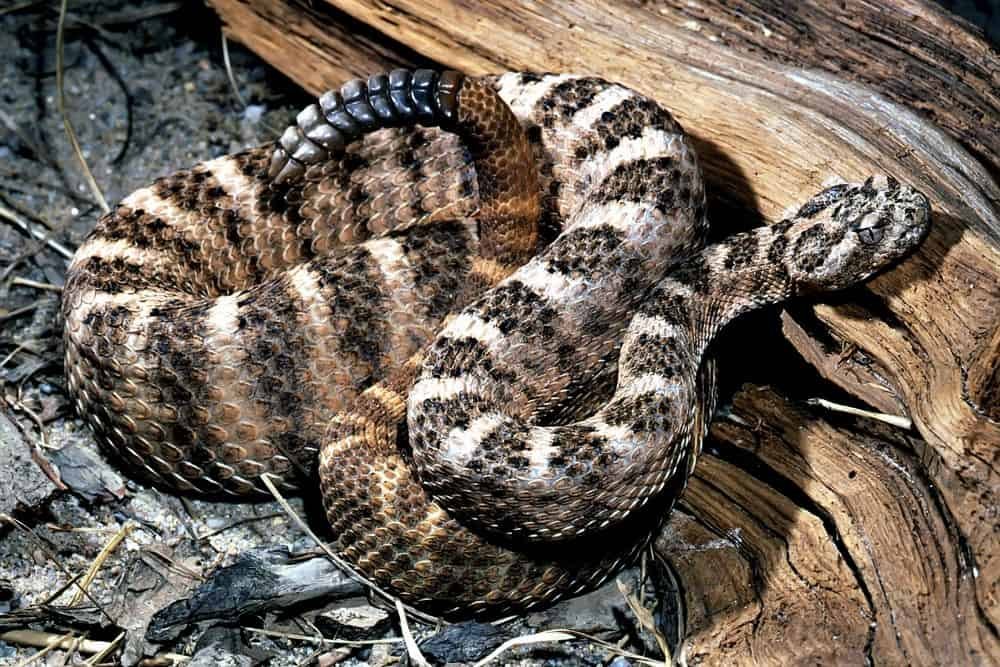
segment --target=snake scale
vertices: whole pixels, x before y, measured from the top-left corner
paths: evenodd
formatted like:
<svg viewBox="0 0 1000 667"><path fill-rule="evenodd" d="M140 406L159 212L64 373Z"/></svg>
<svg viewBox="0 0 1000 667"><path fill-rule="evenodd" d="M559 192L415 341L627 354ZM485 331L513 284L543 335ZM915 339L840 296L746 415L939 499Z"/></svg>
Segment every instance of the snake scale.
<svg viewBox="0 0 1000 667"><path fill-rule="evenodd" d="M714 366L704 355L720 328L739 314L799 295L848 287L887 267L918 245L930 224L927 199L889 176L829 188L807 202L790 219L706 246L705 187L690 141L665 108L627 88L594 77L520 73L478 79L418 69L353 81L304 110L278 143L205 162L137 190L100 221L71 262L63 298L68 385L99 442L136 474L178 492L260 494L264 473L290 491L318 476L335 550L364 576L424 610L447 616L494 616L535 607L596 587L635 558L664 520L693 469L715 403Z"/></svg>

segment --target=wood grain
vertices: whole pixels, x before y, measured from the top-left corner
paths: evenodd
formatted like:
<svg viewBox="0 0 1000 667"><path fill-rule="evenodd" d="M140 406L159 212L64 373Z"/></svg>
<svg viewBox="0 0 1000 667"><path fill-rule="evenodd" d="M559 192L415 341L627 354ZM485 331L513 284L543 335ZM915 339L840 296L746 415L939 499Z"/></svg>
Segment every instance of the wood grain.
<svg viewBox="0 0 1000 667"><path fill-rule="evenodd" d="M226 35L242 42L257 53L281 56L285 62L277 68L314 94L339 85L349 79L399 67L409 68L435 64L410 49L385 39L379 32L354 19L327 6L303 2L240 2L231 0L210 3L223 20Z"/></svg>
<svg viewBox="0 0 1000 667"><path fill-rule="evenodd" d="M858 181L875 172L886 172L925 191L935 208L931 235L916 255L863 288L788 310L784 323L789 339L825 379L879 410L910 415L917 432L903 435L852 423L824 422L775 395L747 389L736 395L738 409L768 425L770 454L738 454L753 434L716 429L730 454L706 457L686 497L696 527L673 522L689 545L669 557L685 573L690 655L711 656L711 663L803 661L984 664L1000 660L1000 521L1000 186L1000 56L982 38L928 1L908 0L839 3L730 0L724 3L555 1L542 4L399 0L333 0L307 8L296 2L209 0L229 24L229 31L313 93L337 86L349 75L422 59L475 74L511 70L588 72L624 82L666 105L693 136L709 183L714 223L723 233L774 220L832 181ZM748 539L718 554L696 548L735 527ZM829 637L814 631L818 626L834 628ZM753 478L755 466L772 471ZM267 26L245 22L248 13Z"/></svg>
<svg viewBox="0 0 1000 667"><path fill-rule="evenodd" d="M976 600L975 580L969 573L960 530L940 491L926 474L920 439L869 421L821 416L771 390L747 386L737 393L730 413L713 424L710 442L682 502L683 512L661 536L656 547L676 568L688 615L688 660L710 659L713 664L739 664L752 655L759 664L987 664L998 655L997 639ZM813 624L801 619L823 619Z"/></svg>

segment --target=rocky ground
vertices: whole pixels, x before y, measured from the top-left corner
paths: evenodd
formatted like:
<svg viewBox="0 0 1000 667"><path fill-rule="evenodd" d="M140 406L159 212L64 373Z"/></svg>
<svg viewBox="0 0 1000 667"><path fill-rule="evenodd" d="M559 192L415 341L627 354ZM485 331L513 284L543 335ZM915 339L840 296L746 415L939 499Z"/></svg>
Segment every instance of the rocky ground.
<svg viewBox="0 0 1000 667"><path fill-rule="evenodd" d="M76 418L65 391L58 305L67 257L97 221L101 210L70 144L64 122L69 121L79 139L80 151L104 197L112 204L128 192L178 168L257 144L277 135L306 100L304 95L246 50L230 45L232 84L227 74L218 22L207 10L179 2L73 2L65 20L64 75L65 117L58 104L56 44L58 6L52 3L18 2L0 12L0 297L0 664L95 664L168 664L179 655L196 655L195 664L274 664L389 664L407 660L396 612L383 604L371 606L363 589L315 556L315 543L298 530L277 503L239 504L178 499L128 480L101 458L85 425ZM439 629L410 621L424 653L434 663L476 661L508 638L557 627L571 627L613 643L605 647L592 641L534 644L513 650L500 659L539 664L629 664L623 652L663 659L653 635L644 631L615 583L599 592L501 627L462 625ZM319 635L371 642L351 645L316 644ZM29 645L62 638L68 648L42 651ZM293 509L309 514L300 499L291 499Z"/></svg>

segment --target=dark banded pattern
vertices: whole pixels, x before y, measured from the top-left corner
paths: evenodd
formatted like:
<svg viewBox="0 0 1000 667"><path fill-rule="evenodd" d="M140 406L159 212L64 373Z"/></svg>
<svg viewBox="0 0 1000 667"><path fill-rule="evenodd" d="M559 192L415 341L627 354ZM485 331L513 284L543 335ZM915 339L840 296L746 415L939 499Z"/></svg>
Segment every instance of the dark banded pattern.
<svg viewBox="0 0 1000 667"><path fill-rule="evenodd" d="M570 395L580 400L580 378L591 378L620 344L620 336L636 306L677 260L698 247L705 223L696 217L703 208L704 191L690 146L675 124L664 121L621 138L612 148L594 156L572 186L577 195L570 225L543 253L469 307L446 327L428 353L424 369L410 397L409 424L415 464L436 501L464 522L495 535L528 540L574 538L610 520L607 514L592 510L597 492L586 488L598 482L607 486L611 475L599 472L592 460L582 461L561 449L568 440L564 432L534 424L535 414L556 412ZM577 114L595 118L601 129L616 123L605 112L589 111L591 105L647 116L649 107L632 102L632 92L589 79L557 83L548 94L557 97L576 91L561 104L539 102L552 129L557 118L575 129L574 146L603 141L593 123L581 123ZM632 460L613 451L619 437L613 424L584 421L579 426L594 444L586 449L601 461L614 459L619 466L606 466L619 474ZM475 363L451 344L452 338L478 337L483 349ZM659 408L631 398L612 409ZM457 406L442 399L457 391L470 399ZM505 369L514 381L500 380L488 369ZM494 521L498 499L503 498L503 523ZM628 514L615 504L607 510L619 520ZM539 489L559 487L559 492L542 497ZM553 456L565 463L557 467L550 465ZM490 451L489 442L505 444ZM489 495L475 489L494 489Z"/></svg>
<svg viewBox="0 0 1000 667"><path fill-rule="evenodd" d="M407 359L431 338L437 324L460 298L477 250L476 228L470 221L416 227L356 246L348 246L236 294L213 299L162 290L173 283L150 266L152 273L107 266L107 261L93 256L75 269L67 285L67 333L71 341L72 369L91 369L101 382L84 398L83 413L88 415L109 399L105 387L130 392L137 400L174 406L166 421L162 414L145 411L143 415L107 414L101 420L107 431L117 425L124 435L111 444L134 463L141 460L148 476L166 485L189 490L243 493L262 489L257 478L265 471L280 475L312 470L326 422L363 389ZM123 384L122 370L108 361L123 356L130 340L147 341L130 352L141 380ZM110 326L103 312L112 306L118 314ZM94 310L86 305L94 300L114 304ZM114 341L105 337L105 329L115 335ZM145 299L157 304L144 310Z"/></svg>
<svg viewBox="0 0 1000 667"><path fill-rule="evenodd" d="M326 110L329 122L357 123L357 130L340 128L353 143L349 150L313 163L296 178L272 179L269 149L259 148L216 159L163 178L133 194L101 222L77 254L69 270L63 307L66 320L67 364L83 415L102 415L95 423L104 443L146 467L150 478L186 490L246 492L261 489L257 478L267 471L295 484L290 468L309 469L328 417L345 409L355 395L401 364L429 340L440 319L534 250L539 196L526 141L509 109L480 81L461 86L461 77L418 72L397 86L392 76L382 82L393 108L381 106L379 90L344 89ZM433 128L372 131L377 124L405 124L412 121L441 123L458 132L467 145ZM116 318L115 343L103 334L105 308L128 315ZM185 340L204 342L184 356ZM376 122L368 113L397 115ZM127 369L116 361L124 356L132 361Z"/></svg>
<svg viewBox="0 0 1000 667"><path fill-rule="evenodd" d="M579 78L570 78L551 87L545 95L539 100L538 105L541 111L541 125L547 128L552 128L558 122L564 122L572 118L575 114L589 105L599 93L608 88L607 82L602 79L594 77L583 77Z"/></svg>
<svg viewBox="0 0 1000 667"><path fill-rule="evenodd" d="M415 461L435 499L451 514L490 534L544 542L569 540L620 523L654 499L687 464L694 444L690 417L699 399L697 376L707 346L725 324L744 312L786 299L803 290L837 289L863 279L915 247L927 229L926 201L916 192L883 179L874 194L867 186L844 190L838 204L779 225L736 236L708 248L672 269L636 310L622 341L615 393L596 413L576 423L581 446L571 445L564 426L543 426L511 397L511 386L500 386L480 368L507 364L528 346L545 350L545 337L533 332L536 322L513 328L481 307L522 276L521 272L465 310L499 332L482 337L490 352L462 373L439 357L447 352L446 340L467 328L471 318L457 317L437 339L411 395L409 419ZM518 376L521 393L559 392L564 380L554 366L550 374ZM887 244L868 243L864 231L875 226ZM572 226L543 256L560 251L560 240L573 236ZM444 395L462 395L460 405L435 400ZM469 490L490 489L489 495Z"/></svg>
<svg viewBox="0 0 1000 667"><path fill-rule="evenodd" d="M594 155L615 149L624 139L637 139L650 129L658 130L666 133L673 134L680 132L680 128L669 112L648 98L635 96L626 98L614 106L602 112L593 125L593 132L584 138L573 151L574 158L584 160Z"/></svg>

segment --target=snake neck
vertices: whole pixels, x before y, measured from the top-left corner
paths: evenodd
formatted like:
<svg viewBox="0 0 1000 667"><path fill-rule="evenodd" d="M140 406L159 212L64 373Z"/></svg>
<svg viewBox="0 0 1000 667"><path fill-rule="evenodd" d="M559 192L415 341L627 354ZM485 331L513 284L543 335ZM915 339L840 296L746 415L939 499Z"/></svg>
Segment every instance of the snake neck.
<svg viewBox="0 0 1000 667"><path fill-rule="evenodd" d="M890 266L918 246L929 226L929 206L923 195L887 177L873 177L860 186L835 186L815 196L789 220L736 235L709 247L680 265L655 289L651 303L681 326L686 326L698 358L727 323L745 313L781 302L799 294L815 294L843 289L862 282Z"/></svg>
<svg viewBox="0 0 1000 667"><path fill-rule="evenodd" d="M795 294L796 285L789 272L786 257L788 225L781 224L734 235L723 242L710 246L681 264L656 287L646 306L657 315L685 329L695 358L700 359L721 330L736 318L752 311L782 302Z"/></svg>

